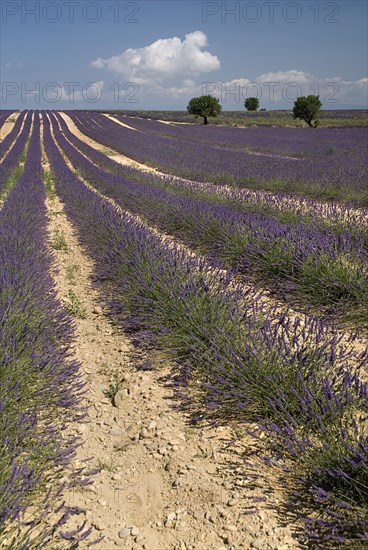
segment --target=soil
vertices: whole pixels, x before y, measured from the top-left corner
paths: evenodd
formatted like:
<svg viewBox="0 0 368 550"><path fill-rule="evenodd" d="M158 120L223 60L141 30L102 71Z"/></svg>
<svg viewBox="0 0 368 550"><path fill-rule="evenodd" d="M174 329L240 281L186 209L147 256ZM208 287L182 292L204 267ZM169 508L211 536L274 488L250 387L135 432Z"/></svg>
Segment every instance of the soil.
<svg viewBox="0 0 368 550"><path fill-rule="evenodd" d="M11 115L7 118L3 124L0 129L0 141L2 141L10 132L13 128L16 121L20 113L16 112Z"/></svg>

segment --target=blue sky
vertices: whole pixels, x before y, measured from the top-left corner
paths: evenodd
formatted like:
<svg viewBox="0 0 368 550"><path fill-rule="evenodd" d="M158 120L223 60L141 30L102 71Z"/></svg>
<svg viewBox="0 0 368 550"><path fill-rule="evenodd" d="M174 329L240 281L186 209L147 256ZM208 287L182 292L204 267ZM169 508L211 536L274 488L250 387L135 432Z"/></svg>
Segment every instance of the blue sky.
<svg viewBox="0 0 368 550"><path fill-rule="evenodd" d="M211 93L220 99L224 110L242 109L245 97L258 96L261 106L268 109L291 108L297 95L319 94L325 108L367 108L368 69L367 64L367 4L364 0L309 1L259 0L247 1L157 0L134 1L112 0L38 0L1 0L1 88L2 108L107 109L185 109L190 97Z"/></svg>

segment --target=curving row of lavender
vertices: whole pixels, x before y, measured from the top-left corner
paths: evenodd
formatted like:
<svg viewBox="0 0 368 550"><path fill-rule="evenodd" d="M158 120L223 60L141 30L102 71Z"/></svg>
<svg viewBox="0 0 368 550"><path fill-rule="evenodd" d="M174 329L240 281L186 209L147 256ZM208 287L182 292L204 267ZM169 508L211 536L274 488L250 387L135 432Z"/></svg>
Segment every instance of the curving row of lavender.
<svg viewBox="0 0 368 550"><path fill-rule="evenodd" d="M231 267L238 273L245 274L262 283L266 288L283 296L287 293L289 299L300 300L310 307L311 303L335 316L343 314L364 324L368 323L368 243L364 235L353 235L347 230L337 233L327 228L322 229L312 223L296 222L285 223L272 216L260 213L240 212L228 205L218 204L188 196L179 196L148 183L132 181L118 174L105 171L91 162L66 140L59 128L55 118L51 116L55 137L75 168L100 192L112 198L123 208L141 216L161 230L179 237L187 244L206 253L216 267ZM94 157L95 161L102 153L96 153Z"/></svg>
<svg viewBox="0 0 368 550"><path fill-rule="evenodd" d="M265 152L249 152L245 149L227 147L225 143L220 144L193 141L189 138L181 139L147 132L128 129L97 113L67 111L79 129L93 139L134 159L169 173L200 181L212 181L219 184L230 184L240 187L257 188L275 191L279 190L315 196L319 198L349 200L361 205L368 204L366 152L367 132L365 128L359 129L339 130L329 129L323 131L338 132L347 132L345 143L349 143L348 133L352 131L357 132L354 149L345 152L331 146L331 154L319 155L312 154L304 158L289 157ZM289 137L292 142L294 129L277 128L278 133L290 129ZM314 133L309 129L309 140L313 144ZM308 130L302 129L305 135Z"/></svg>
<svg viewBox="0 0 368 550"><path fill-rule="evenodd" d="M27 141L29 138L32 121L32 112L29 110L27 114L23 113L19 116L13 129L4 141L9 138L6 144L8 149L15 138L16 140L12 147L0 164L0 194L2 194L6 187L7 181L13 171L15 171L18 167L26 146ZM7 149L1 147L2 152ZM20 128L23 123L22 129L19 134Z"/></svg>
<svg viewBox="0 0 368 550"><path fill-rule="evenodd" d="M47 247L47 214L45 204L45 188L42 178L39 114L34 115L33 128L23 174L10 192L0 212L0 434L0 540L10 548L28 548L29 536L47 512L53 510L60 485L55 482L46 495L40 494L46 483L55 481L56 472L63 469L73 456L76 442L62 434L66 422L77 415L76 406L81 389L78 373L78 364L69 358L73 334L72 321L56 297L55 284L50 273L54 261ZM41 547L52 534L55 524L35 538ZM24 520L23 513L31 503L34 507L32 521ZM32 113L28 113L27 121L31 121Z"/></svg>
<svg viewBox="0 0 368 550"><path fill-rule="evenodd" d="M357 415L368 416L367 388L357 373L367 368L367 352L358 353L319 321L309 317L290 319L287 314L268 309L254 292L244 293L242 287L234 287L231 277L163 240L148 227L128 214L122 212L85 185L67 165L51 134L49 121L45 118L44 143L58 193L85 249L95 262L95 281L114 318L128 329L137 331L142 340L152 339L178 366L173 381L182 400L195 416L257 422L273 436L273 460L286 472L290 501L300 500L304 505L296 507L304 517L306 528L301 540L324 547L347 542L362 548L368 539L368 441L364 425L356 422ZM194 395L187 388L193 378L195 382Z"/></svg>

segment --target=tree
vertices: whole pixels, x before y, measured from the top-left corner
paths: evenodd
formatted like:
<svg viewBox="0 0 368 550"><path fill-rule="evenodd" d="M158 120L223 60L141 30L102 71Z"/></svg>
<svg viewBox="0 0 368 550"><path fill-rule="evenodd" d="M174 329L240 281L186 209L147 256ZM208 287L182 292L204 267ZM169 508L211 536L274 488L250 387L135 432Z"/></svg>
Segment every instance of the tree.
<svg viewBox="0 0 368 550"><path fill-rule="evenodd" d="M294 103L293 114L293 118L296 119L298 118L304 120L311 127L317 127L319 124L318 115L322 105L318 95L310 95L308 96L304 96L298 97Z"/></svg>
<svg viewBox="0 0 368 550"><path fill-rule="evenodd" d="M248 97L244 102L244 107L249 111L257 111L259 107L259 102L258 98L254 97Z"/></svg>
<svg viewBox="0 0 368 550"><path fill-rule="evenodd" d="M215 117L222 112L222 108L220 104L218 99L210 95L204 95L206 96L195 97L190 100L187 107L188 114L193 114L197 118L198 116L203 117L204 121L203 124L208 124L208 117Z"/></svg>

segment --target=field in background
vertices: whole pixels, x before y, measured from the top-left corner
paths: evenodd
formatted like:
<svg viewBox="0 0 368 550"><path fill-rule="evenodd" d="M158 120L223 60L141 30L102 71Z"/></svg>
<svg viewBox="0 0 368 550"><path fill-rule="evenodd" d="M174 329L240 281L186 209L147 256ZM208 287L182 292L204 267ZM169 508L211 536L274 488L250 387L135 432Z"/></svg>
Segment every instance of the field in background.
<svg viewBox="0 0 368 550"><path fill-rule="evenodd" d="M253 125L266 126L280 126L303 127L304 123L302 121L293 119L292 110L275 110L252 112L244 111L223 111L222 115L216 118L209 118L209 123L217 125L242 126L249 126ZM368 125L368 110L322 110L320 117L320 127L359 126ZM112 110L100 111L101 112L123 114L145 118L150 118L156 120L160 120L200 124L204 121L200 117L196 119L185 111L134 110Z"/></svg>

